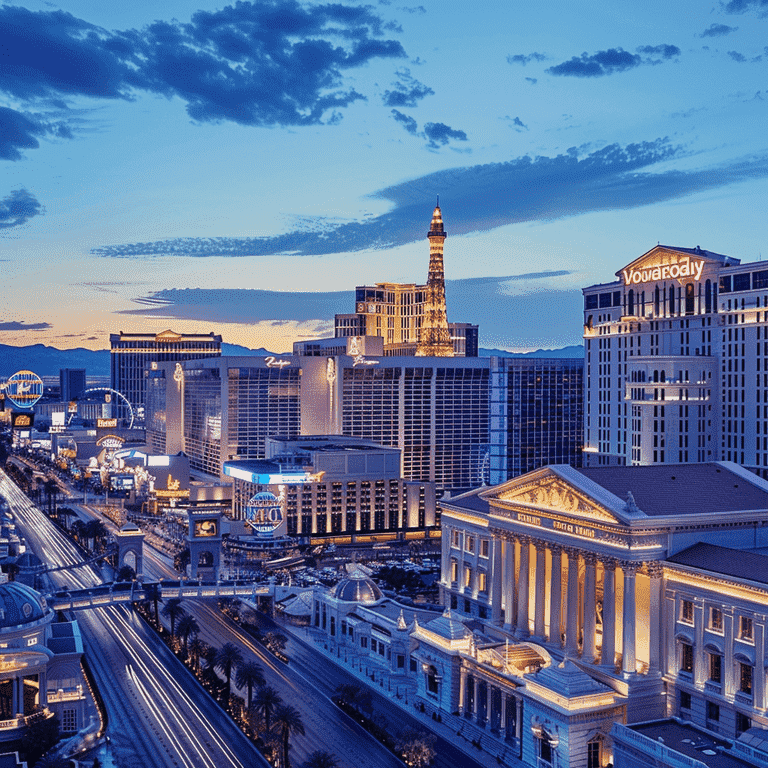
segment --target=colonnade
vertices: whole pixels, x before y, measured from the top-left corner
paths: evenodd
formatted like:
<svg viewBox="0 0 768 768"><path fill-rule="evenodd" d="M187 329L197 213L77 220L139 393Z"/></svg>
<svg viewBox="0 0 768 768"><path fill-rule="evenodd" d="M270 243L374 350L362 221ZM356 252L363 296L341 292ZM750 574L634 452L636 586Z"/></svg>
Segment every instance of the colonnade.
<svg viewBox="0 0 768 768"><path fill-rule="evenodd" d="M530 639L563 648L571 657L580 656L584 661L614 668L617 653L621 654L621 671L627 673L637 672L636 639L637 610L636 591L636 575L641 568L650 580L648 629L649 635L648 669L654 673L660 669L660 629L658 619L661 608L662 569L659 564L618 559L582 549L566 547L550 542L497 529L493 531L493 553L491 590L492 620L514 634L519 639ZM602 592L602 646L598 648L598 601ZM623 600L617 600L617 570L623 583ZM620 647L616 648L617 622L621 629ZM547 555L551 560L550 575L547 579ZM528 583L532 574L534 584Z"/></svg>
<svg viewBox="0 0 768 768"><path fill-rule="evenodd" d="M508 693L508 689L495 684L490 680L486 680L477 674L473 674L463 665L460 671L459 714L471 720L477 724L497 731L500 739L520 739L522 734L522 698Z"/></svg>

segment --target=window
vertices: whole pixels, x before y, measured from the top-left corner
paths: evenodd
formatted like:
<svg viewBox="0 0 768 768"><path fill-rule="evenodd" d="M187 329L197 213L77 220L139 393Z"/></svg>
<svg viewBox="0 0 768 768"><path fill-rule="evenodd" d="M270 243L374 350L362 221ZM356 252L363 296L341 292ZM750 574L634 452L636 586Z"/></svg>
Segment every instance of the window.
<svg viewBox="0 0 768 768"><path fill-rule="evenodd" d="M464 570L464 578L463 583L464 587L469 588L472 586L472 569L469 565L465 565Z"/></svg>
<svg viewBox="0 0 768 768"><path fill-rule="evenodd" d="M415 673L417 672L417 661L414 657L410 659L409 668L410 672Z"/></svg>
<svg viewBox="0 0 768 768"><path fill-rule="evenodd" d="M722 610L718 608L712 607L710 610L710 629L716 632L723 632L723 617Z"/></svg>
<svg viewBox="0 0 768 768"><path fill-rule="evenodd" d="M62 712L61 727L62 731L69 732L77 731L76 714L76 709L64 709Z"/></svg>
<svg viewBox="0 0 768 768"><path fill-rule="evenodd" d="M681 604L681 608L680 621L689 624L693 624L694 622L693 602L689 600L683 600Z"/></svg>
<svg viewBox="0 0 768 768"><path fill-rule="evenodd" d="M437 671L434 666L430 666L427 675L427 693L437 697L438 691L438 680Z"/></svg>
<svg viewBox="0 0 768 768"><path fill-rule="evenodd" d="M746 731L751 727L751 719L747 716L742 713L738 712L736 714L736 730L737 736Z"/></svg>
<svg viewBox="0 0 768 768"><path fill-rule="evenodd" d="M458 560L452 557L450 562L451 576L451 582L455 584L458 580Z"/></svg>
<svg viewBox="0 0 768 768"><path fill-rule="evenodd" d="M482 557L487 558L490 556L490 539L481 539L480 553Z"/></svg>
<svg viewBox="0 0 768 768"><path fill-rule="evenodd" d="M552 764L553 752L551 740L546 731L542 731L541 736L537 739L539 756L541 762L550 765Z"/></svg>
<svg viewBox="0 0 768 768"><path fill-rule="evenodd" d="M488 593L487 572L480 570L478 572L478 591L482 593Z"/></svg>
<svg viewBox="0 0 768 768"><path fill-rule="evenodd" d="M587 747L587 768L601 768L601 742L598 740L588 742Z"/></svg>
<svg viewBox="0 0 768 768"><path fill-rule="evenodd" d="M470 553L475 553L475 537L467 535L465 539L465 550Z"/></svg>
<svg viewBox="0 0 768 768"><path fill-rule="evenodd" d="M739 666L740 673L739 680L739 690L740 692L750 696L752 695L753 679L753 666L740 661Z"/></svg>
<svg viewBox="0 0 768 768"><path fill-rule="evenodd" d="M452 546L457 548L461 546L461 535L459 531L455 530L452 533Z"/></svg>
<svg viewBox="0 0 768 768"><path fill-rule="evenodd" d="M680 671L692 674L693 670L693 645L683 642L681 645L681 656Z"/></svg>
<svg viewBox="0 0 768 768"><path fill-rule="evenodd" d="M366 637L362 637L361 636L360 641L361 648L367 649L368 647L368 638Z"/></svg>
<svg viewBox="0 0 768 768"><path fill-rule="evenodd" d="M716 653L710 653L709 658L710 662L709 667L709 676L711 681L718 684L722 682L722 656Z"/></svg>
<svg viewBox="0 0 768 768"><path fill-rule="evenodd" d="M397 654L396 659L396 664L398 669L404 669L405 667L405 656L402 654Z"/></svg>
<svg viewBox="0 0 768 768"><path fill-rule="evenodd" d="M680 698L679 698L681 710L690 710L692 707L691 693L684 691L680 691Z"/></svg>
<svg viewBox="0 0 768 768"><path fill-rule="evenodd" d="M753 622L751 617L741 616L740 619L740 630L739 635L740 639L751 641L753 640Z"/></svg>
<svg viewBox="0 0 768 768"><path fill-rule="evenodd" d="M720 710L719 705L712 702L707 702L706 711L706 717L708 722L712 722L716 723L719 722L720 716Z"/></svg>

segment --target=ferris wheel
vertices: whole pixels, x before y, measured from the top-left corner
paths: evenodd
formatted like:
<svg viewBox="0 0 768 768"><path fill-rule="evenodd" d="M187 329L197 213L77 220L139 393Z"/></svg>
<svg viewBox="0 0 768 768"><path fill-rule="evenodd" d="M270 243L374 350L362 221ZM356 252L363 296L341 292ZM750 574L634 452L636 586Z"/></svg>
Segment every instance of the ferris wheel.
<svg viewBox="0 0 768 768"><path fill-rule="evenodd" d="M133 427L135 419L135 412L133 407L126 397L121 392L109 387L93 387L83 390L74 400L78 400L91 393L104 393L115 396L128 408L129 418L128 430ZM71 413L67 422L68 425L75 414Z"/></svg>

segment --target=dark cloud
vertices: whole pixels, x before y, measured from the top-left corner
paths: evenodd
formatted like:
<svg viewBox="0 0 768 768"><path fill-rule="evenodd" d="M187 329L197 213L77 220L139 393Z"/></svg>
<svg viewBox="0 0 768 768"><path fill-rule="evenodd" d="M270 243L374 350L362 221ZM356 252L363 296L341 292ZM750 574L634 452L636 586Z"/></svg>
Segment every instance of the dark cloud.
<svg viewBox="0 0 768 768"><path fill-rule="evenodd" d="M422 239L426 207L428 217L433 197L439 193L450 236L486 231L512 224L534 221L549 221L596 211L632 209L746 181L768 178L768 154L753 156L727 164L686 171L670 170L654 173L650 170L658 163L683 156L684 152L664 139L622 146L613 144L582 155L576 148L555 157L521 157L507 162L446 169L381 190L373 196L390 202L393 208L385 214L355 222L323 224L314 230L298 229L271 237L233 238L180 238L155 242L102 246L91 251L98 256L130 258L163 255L206 257L269 256L289 253L297 257L387 249Z"/></svg>
<svg viewBox="0 0 768 768"><path fill-rule="evenodd" d="M513 121L513 127L514 125L517 129L521 129L528 130L528 126L523 123L520 118L516 116Z"/></svg>
<svg viewBox="0 0 768 768"><path fill-rule="evenodd" d="M391 113L394 119L400 123L409 134L418 135L418 128L417 121L412 117L404 114L395 109L391 109Z"/></svg>
<svg viewBox="0 0 768 768"><path fill-rule="evenodd" d="M22 225L34 217L44 213L44 209L34 195L22 188L11 192L8 196L0 200L0 230Z"/></svg>
<svg viewBox="0 0 768 768"><path fill-rule="evenodd" d="M405 107L415 107L419 101L427 96L434 95L433 89L421 83L412 77L409 70L406 69L398 71L399 81L394 84L394 90L385 90L383 97L384 106L400 108Z"/></svg>
<svg viewBox="0 0 768 768"><path fill-rule="evenodd" d="M19 111L0 106L0 159L9 160L19 160L22 156L21 150L39 148L38 137L49 135L59 138L72 138L71 129L64 122L47 120L38 115L32 114L25 114Z"/></svg>
<svg viewBox="0 0 768 768"><path fill-rule="evenodd" d="M370 7L333 4L305 6L294 0L265 0L261 2L241 2L214 12L197 11L188 23L158 21L141 30L105 31L62 11L36 12L13 6L0 7L0 38L3 42L0 91L26 103L57 99L62 106L75 95L104 99L128 99L137 91L153 92L184 100L188 114L196 121L226 121L267 127L312 125L339 120L339 110L366 96L344 85L345 72L377 58L401 58L406 55L399 41L383 37L390 27ZM53 131L52 127L8 109L0 126L0 157L13 160L21 150L37 147L37 137Z"/></svg>
<svg viewBox="0 0 768 768"><path fill-rule="evenodd" d="M742 63L746 62L746 57L742 54L736 51L728 51L728 55L734 62Z"/></svg>
<svg viewBox="0 0 768 768"><path fill-rule="evenodd" d="M752 8L758 9L762 11L768 10L768 0L730 0L725 7L725 11L729 13L738 14L743 13Z"/></svg>
<svg viewBox="0 0 768 768"><path fill-rule="evenodd" d="M653 46L642 46L637 49L638 53L633 54L620 48L614 48L592 54L583 53L580 57L574 57L567 61L549 68L545 71L550 74L558 76L587 77L599 77L626 71L640 66L644 64L655 64L661 61L657 58L643 58L641 54L666 60L682 54L677 46L666 44Z"/></svg>
<svg viewBox="0 0 768 768"><path fill-rule="evenodd" d="M22 321L10 321L8 322L0 322L0 331L22 331L45 330L53 327L48 322L31 323L26 323Z"/></svg>
<svg viewBox="0 0 768 768"><path fill-rule="evenodd" d="M535 85L538 81L536 78L526 77L524 79L530 83Z"/></svg>
<svg viewBox="0 0 768 768"><path fill-rule="evenodd" d="M531 61L535 61L539 62L547 59L546 55L537 52L533 52L530 54L523 54L507 55L507 62L511 64L519 64L524 66Z"/></svg>
<svg viewBox="0 0 768 768"><path fill-rule="evenodd" d="M713 23L698 36L702 38L711 37L722 37L736 31L739 28L730 26L723 24L719 24Z"/></svg>
<svg viewBox="0 0 768 768"><path fill-rule="evenodd" d="M464 131L452 128L444 123L435 123L429 122L424 125L424 133L428 141L428 146L435 149L446 145L452 140L463 141L467 141L467 136Z"/></svg>

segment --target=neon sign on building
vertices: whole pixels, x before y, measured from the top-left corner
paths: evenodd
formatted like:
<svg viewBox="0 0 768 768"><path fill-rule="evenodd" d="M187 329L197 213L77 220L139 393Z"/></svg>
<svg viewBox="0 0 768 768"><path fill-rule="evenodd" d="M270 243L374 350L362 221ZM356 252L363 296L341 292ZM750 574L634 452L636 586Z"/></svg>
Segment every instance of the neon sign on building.
<svg viewBox="0 0 768 768"><path fill-rule="evenodd" d="M702 274L705 262L700 259L692 259L688 256L678 259L675 263L661 265L632 267L628 269L623 269L622 273L625 285L635 284L662 280L684 278L689 277L699 281Z"/></svg>

